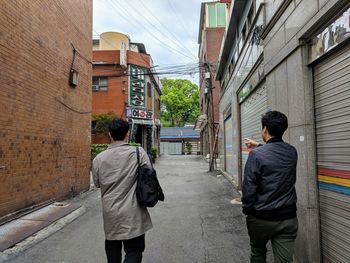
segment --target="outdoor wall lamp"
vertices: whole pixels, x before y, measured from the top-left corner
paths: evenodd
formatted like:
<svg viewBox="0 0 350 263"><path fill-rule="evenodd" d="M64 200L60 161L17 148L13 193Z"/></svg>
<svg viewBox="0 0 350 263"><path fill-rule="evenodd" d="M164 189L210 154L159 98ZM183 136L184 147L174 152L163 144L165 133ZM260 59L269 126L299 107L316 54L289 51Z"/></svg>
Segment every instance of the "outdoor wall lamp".
<svg viewBox="0 0 350 263"><path fill-rule="evenodd" d="M76 87L78 84L78 72L76 70L72 69L70 71L69 82L72 87Z"/></svg>

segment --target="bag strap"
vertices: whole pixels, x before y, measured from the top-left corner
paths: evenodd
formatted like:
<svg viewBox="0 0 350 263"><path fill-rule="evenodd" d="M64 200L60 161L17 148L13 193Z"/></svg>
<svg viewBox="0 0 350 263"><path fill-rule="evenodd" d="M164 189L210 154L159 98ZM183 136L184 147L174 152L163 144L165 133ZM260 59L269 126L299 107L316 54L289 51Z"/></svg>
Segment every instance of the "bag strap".
<svg viewBox="0 0 350 263"><path fill-rule="evenodd" d="M139 148L137 145L136 149L138 164L138 168L140 168L140 153ZM151 164L152 169L154 170L153 163L152 164L152 159L148 153L147 155Z"/></svg>
<svg viewBox="0 0 350 263"><path fill-rule="evenodd" d="M151 160L153 160L150 155L151 154L147 154L148 157L151 164L152 170L154 170L153 163L153 161Z"/></svg>
<svg viewBox="0 0 350 263"><path fill-rule="evenodd" d="M137 145L136 150L137 158L138 168L140 165L140 155L139 148Z"/></svg>
<svg viewBox="0 0 350 263"><path fill-rule="evenodd" d="M136 149L137 161L138 166L137 169L137 173L139 177L140 171L140 157L139 148L137 145Z"/></svg>

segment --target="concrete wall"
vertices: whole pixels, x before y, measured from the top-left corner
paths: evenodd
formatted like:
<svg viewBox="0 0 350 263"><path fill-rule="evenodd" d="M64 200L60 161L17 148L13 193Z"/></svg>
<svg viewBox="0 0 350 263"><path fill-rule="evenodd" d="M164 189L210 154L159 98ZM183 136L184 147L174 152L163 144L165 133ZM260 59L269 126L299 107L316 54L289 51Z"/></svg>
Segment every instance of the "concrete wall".
<svg viewBox="0 0 350 263"><path fill-rule="evenodd" d="M289 127L283 139L296 147L299 155L297 173L297 182L296 186L298 199L298 215L299 223L298 241L296 245L297 256L298 262L320 262L319 254L320 250L319 235L318 198L315 164L315 146L313 112L312 85L307 81L309 70L305 65L303 54L303 48L299 48L283 61L271 72L266 77L266 81L268 89L268 100L269 108L278 110L286 114L289 120Z"/></svg>
<svg viewBox="0 0 350 263"><path fill-rule="evenodd" d="M345 7L347 1L326 1L322 0L316 1L299 0L291 1L264 39L264 68L268 90L268 98L269 108L279 110L285 113L289 119L289 128L284 138L298 149L299 156L297 178L298 210L299 226L298 239L296 245L296 262L321 262L320 251L320 244L318 198L315 145L314 127L312 68L308 67L309 55L309 48L306 40L329 20L341 7ZM266 1L267 20L268 22L276 9L273 1Z"/></svg>
<svg viewBox="0 0 350 263"><path fill-rule="evenodd" d="M91 63L92 5L92 0L39 1L23 0L21 1L1 1L0 16L0 78L1 82L0 119L2 126L0 133L0 179L0 216L52 199L58 200L89 188L91 97ZM69 84L69 74L73 56L72 43L78 52L73 66L79 73L79 85L73 89Z"/></svg>
<svg viewBox="0 0 350 263"><path fill-rule="evenodd" d="M238 122L234 121L237 119L237 112L233 110L236 106L236 104L232 104L233 102L234 90L232 85L228 85L226 89L222 92L220 99L220 129L219 138L221 141L220 156L219 154L220 160L221 169L224 170L225 165L225 146L224 142L225 138L224 129L224 115L232 114L233 123L234 130L233 133L237 135L237 130L238 126L235 124ZM233 160L235 171L237 171L235 174L228 174L231 180L235 181L237 186L238 184L238 155ZM233 145L234 149L234 152L237 152L237 146ZM238 141L233 138L233 142L234 142Z"/></svg>
<svg viewBox="0 0 350 263"><path fill-rule="evenodd" d="M262 34L263 40L263 54L262 61L257 61L253 68L247 68L243 67L244 79L235 77L236 72L242 67L241 58L237 62L233 71L226 89L221 93L220 110L220 123L223 123L223 116L228 105L232 104L232 110L234 133L234 139L237 143L234 147L239 155L239 120L237 100L237 92L245 83L256 82L253 71L257 69L259 73L265 80L268 92L268 108L282 111L289 117L289 128L283 138L296 147L299 154L297 177L297 182L299 229L295 258L295 262L321 262L320 249L320 236L318 202L318 194L316 168L314 113L312 74L312 69L309 65L309 50L308 41L333 17L343 9L350 5L349 0L316 0L312 1L306 0L266 0L265 5L265 26ZM240 158L234 158L234 163L238 162ZM239 165L237 165L237 171L239 175ZM225 135L221 134L222 141ZM221 156L223 162L225 156ZM233 175L235 181L237 176Z"/></svg>

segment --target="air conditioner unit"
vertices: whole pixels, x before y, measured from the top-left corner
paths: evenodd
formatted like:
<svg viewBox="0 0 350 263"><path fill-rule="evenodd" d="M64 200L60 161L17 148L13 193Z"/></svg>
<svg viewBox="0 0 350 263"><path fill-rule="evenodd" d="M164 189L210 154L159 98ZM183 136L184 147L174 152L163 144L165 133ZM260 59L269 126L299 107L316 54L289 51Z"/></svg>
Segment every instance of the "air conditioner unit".
<svg viewBox="0 0 350 263"><path fill-rule="evenodd" d="M92 85L92 91L99 91L99 86L97 85Z"/></svg>

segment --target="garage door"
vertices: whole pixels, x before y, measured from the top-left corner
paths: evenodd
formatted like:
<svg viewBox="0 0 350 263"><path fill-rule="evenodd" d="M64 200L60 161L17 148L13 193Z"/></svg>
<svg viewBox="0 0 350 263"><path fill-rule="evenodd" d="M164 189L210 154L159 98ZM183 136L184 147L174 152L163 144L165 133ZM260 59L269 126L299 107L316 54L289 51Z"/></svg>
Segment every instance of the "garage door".
<svg viewBox="0 0 350 263"><path fill-rule="evenodd" d="M160 144L160 148L161 154L176 155L181 155L182 153L182 143L174 142L161 142Z"/></svg>
<svg viewBox="0 0 350 263"><path fill-rule="evenodd" d="M314 67L314 82L315 112L317 147L317 158L319 190L322 254L324 262L349 262L350 256L350 44L347 47L323 61Z"/></svg>
<svg viewBox="0 0 350 263"><path fill-rule="evenodd" d="M225 139L225 171L231 176L235 175L234 174L233 151L233 133L232 120L232 116L230 115L225 119L224 124L224 129L225 135L224 133Z"/></svg>
<svg viewBox="0 0 350 263"><path fill-rule="evenodd" d="M244 142L244 138L249 138L257 141L262 143L261 132L261 116L266 113L267 109L267 93L265 85L262 85L254 91L249 97L242 102L240 106L241 136L241 146L242 144L241 153L241 165L242 179L243 177L244 168L247 160L248 156L250 150L246 148Z"/></svg>

